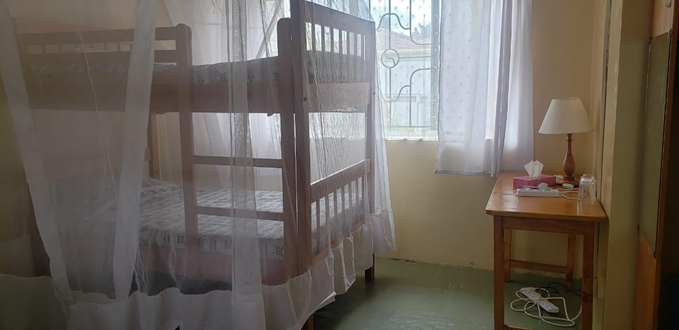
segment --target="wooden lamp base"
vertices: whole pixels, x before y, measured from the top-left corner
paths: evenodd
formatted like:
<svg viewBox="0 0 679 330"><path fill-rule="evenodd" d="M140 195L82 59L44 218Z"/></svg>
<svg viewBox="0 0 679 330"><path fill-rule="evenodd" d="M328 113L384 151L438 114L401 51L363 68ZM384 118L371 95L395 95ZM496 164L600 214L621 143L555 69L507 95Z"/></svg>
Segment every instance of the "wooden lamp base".
<svg viewBox="0 0 679 330"><path fill-rule="evenodd" d="M563 171L565 175L563 179L557 179L557 184L562 185L565 183L573 184L575 187L579 186L579 178L574 177L575 169L575 162L572 153L571 145L572 141L572 134L567 134L567 138L568 146L567 153L563 163Z"/></svg>

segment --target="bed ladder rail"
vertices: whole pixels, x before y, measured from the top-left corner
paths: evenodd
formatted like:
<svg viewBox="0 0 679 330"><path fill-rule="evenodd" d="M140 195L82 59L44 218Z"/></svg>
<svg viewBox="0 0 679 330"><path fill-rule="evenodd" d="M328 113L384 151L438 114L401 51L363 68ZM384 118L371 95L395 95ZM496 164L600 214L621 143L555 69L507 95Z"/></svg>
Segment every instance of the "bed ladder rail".
<svg viewBox="0 0 679 330"><path fill-rule="evenodd" d="M281 112L281 159L250 158L196 155L194 148L193 116L194 96L191 51L191 40L190 29L185 26L178 26L181 30L178 34L176 45L178 56L176 75L178 79L177 88L178 92L177 105L179 116L185 218L186 239L189 267L196 267L196 275L201 273L199 260L200 236L198 228L198 215L206 215L277 221L283 221L285 229L285 245L283 255L286 265L286 271L289 279L297 275L296 258L295 235L289 230L296 227L295 217L296 217L294 134L294 120L292 108ZM275 168L282 170L283 190L283 213L260 211L243 208L214 207L198 205L198 199L195 180L195 165L212 165L223 166ZM284 94L279 100L282 105L292 101L290 94L293 74L281 74L278 87ZM289 33L279 33L279 48L281 43L289 43ZM279 31L287 29L288 20L282 19L279 23ZM281 58L290 57L289 52L282 52Z"/></svg>
<svg viewBox="0 0 679 330"><path fill-rule="evenodd" d="M203 156L193 155L191 162L192 170L196 170L192 167L198 165L207 165L228 166L245 167L274 168L283 169L283 159L251 158L230 157L222 156ZM277 212L257 211L248 209L236 208L203 206L198 205L196 199L195 209L195 213L199 215L209 215L241 218L279 221L283 221L283 214Z"/></svg>
<svg viewBox="0 0 679 330"><path fill-rule="evenodd" d="M184 201L186 221L187 242L187 246L197 249L199 244L198 223L198 215L206 215L235 218L241 218L258 220L284 221L284 213L253 210L245 208L203 206L198 204L198 197L196 187L194 174L196 165L211 165L236 167L283 168L283 159L246 158L215 156L204 156L194 155L193 150L189 145L193 146L193 139L192 132L188 132L193 125L192 117L184 116L188 118L180 118L180 127L182 132L191 137L186 139L183 135L181 139L182 149L182 162L184 182Z"/></svg>

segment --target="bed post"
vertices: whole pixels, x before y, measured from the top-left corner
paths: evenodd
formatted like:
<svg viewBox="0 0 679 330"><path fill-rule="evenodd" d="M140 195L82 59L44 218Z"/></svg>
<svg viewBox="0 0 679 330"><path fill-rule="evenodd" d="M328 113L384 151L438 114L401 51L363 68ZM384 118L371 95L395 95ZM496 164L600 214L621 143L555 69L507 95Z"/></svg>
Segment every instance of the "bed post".
<svg viewBox="0 0 679 330"><path fill-rule="evenodd" d="M279 69L278 84L277 88L280 111L281 129L281 156L283 164L282 175L283 203L284 229L284 260L286 271L286 278L291 279L298 275L297 254L297 226L295 217L297 200L295 158L295 123L293 97L293 74L292 67L282 63L292 63L291 55L290 24L290 19L285 18L278 21L277 26Z"/></svg>
<svg viewBox="0 0 679 330"><path fill-rule="evenodd" d="M298 219L298 266L300 275L311 267L312 257L311 230L310 185L310 142L308 116L309 118L308 99L306 88L306 82L307 70L304 59L306 48L306 37L303 13L305 0L291 0L291 40L293 75L294 107L296 130L296 140Z"/></svg>
<svg viewBox="0 0 679 330"><path fill-rule="evenodd" d="M297 199L298 240L297 245L298 273L302 274L311 268L312 261L312 244L310 178L310 146L308 97L306 89L307 81L307 70L305 58L306 54L306 17L305 0L290 0L291 23L291 42L293 75L294 107L296 130L296 139ZM306 323L303 329L313 330L313 314Z"/></svg>
<svg viewBox="0 0 679 330"><path fill-rule="evenodd" d="M370 87L369 96L369 102L366 111L366 125L367 131L366 136L367 146L366 151L367 153L366 158L369 162L368 184L369 202L369 215L367 221L372 221L372 216L375 212L375 148L375 125L374 121L375 117L375 59L376 49L375 30L374 23L370 21L368 29L370 32L370 37L366 44L366 62L369 74ZM373 281L375 274L375 258L373 253L372 259L373 263L371 267L365 271L365 281Z"/></svg>
<svg viewBox="0 0 679 330"><path fill-rule="evenodd" d="M148 138L147 137L148 142L149 156L148 160L149 172L149 177L156 179L160 179L159 154L158 126L157 114L151 111L150 114L147 132Z"/></svg>
<svg viewBox="0 0 679 330"><path fill-rule="evenodd" d="M192 64L191 31L189 27L183 24L175 26L176 38L178 93L178 106L181 142L182 176L183 184L186 238L186 244L189 264L184 266L190 269L198 264L198 250L199 246L196 190L194 176L194 165L193 161L194 155L193 128L191 103L192 85ZM201 269L197 269L195 273L200 273Z"/></svg>

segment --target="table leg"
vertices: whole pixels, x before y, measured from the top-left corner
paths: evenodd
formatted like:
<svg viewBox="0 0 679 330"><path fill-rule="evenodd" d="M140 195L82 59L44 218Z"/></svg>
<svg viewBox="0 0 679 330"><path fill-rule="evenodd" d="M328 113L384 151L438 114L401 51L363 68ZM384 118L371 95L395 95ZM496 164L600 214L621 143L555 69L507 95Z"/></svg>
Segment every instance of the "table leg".
<svg viewBox="0 0 679 330"><path fill-rule="evenodd" d="M584 235L584 244L583 269L582 292L582 330L591 330L593 321L593 288L594 266L594 228L595 224L592 224L592 230Z"/></svg>
<svg viewBox="0 0 679 330"><path fill-rule="evenodd" d="M504 278L505 282L509 282L510 280L511 255L512 229L504 229Z"/></svg>
<svg viewBox="0 0 679 330"><path fill-rule="evenodd" d="M504 254L504 238L503 221L502 217L495 216L494 219L494 330L503 330L505 326L504 325Z"/></svg>
<svg viewBox="0 0 679 330"><path fill-rule="evenodd" d="M566 279L565 284L568 289L572 290L574 267L575 262L576 242L576 234L569 234L568 239L567 265L566 274Z"/></svg>
<svg viewBox="0 0 679 330"><path fill-rule="evenodd" d="M312 330L314 329L313 314L312 314L305 323L302 328L302 330Z"/></svg>
<svg viewBox="0 0 679 330"><path fill-rule="evenodd" d="M365 281L367 282L371 282L374 280L375 274L375 256L373 253L372 260L373 260L372 265L370 268L365 271Z"/></svg>

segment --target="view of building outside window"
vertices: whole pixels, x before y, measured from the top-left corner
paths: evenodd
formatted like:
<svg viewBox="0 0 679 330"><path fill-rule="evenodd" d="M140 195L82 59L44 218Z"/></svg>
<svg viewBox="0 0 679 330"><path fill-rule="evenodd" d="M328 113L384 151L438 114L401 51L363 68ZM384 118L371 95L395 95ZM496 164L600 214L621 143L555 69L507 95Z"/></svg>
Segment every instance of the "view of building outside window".
<svg viewBox="0 0 679 330"><path fill-rule="evenodd" d="M378 79L384 116L386 139L418 139L437 140L438 85L439 27L438 23L439 9L439 0L371 0L371 13L377 28L377 41Z"/></svg>

